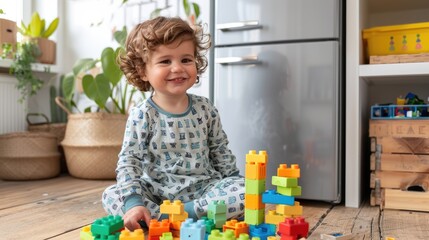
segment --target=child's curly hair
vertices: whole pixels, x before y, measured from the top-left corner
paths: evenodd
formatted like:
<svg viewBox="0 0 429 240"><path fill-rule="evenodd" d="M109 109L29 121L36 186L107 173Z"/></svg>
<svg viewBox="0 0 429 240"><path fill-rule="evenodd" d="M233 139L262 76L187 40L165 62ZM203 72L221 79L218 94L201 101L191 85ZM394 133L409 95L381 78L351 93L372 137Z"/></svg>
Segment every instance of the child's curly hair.
<svg viewBox="0 0 429 240"><path fill-rule="evenodd" d="M210 48L211 44L209 34L205 34L200 26L191 27L187 22L177 17L173 18L159 17L139 24L131 31L127 38L125 46L126 46L125 53L119 56L119 66L124 73L129 83L133 85L141 91L150 91L152 88L148 81L143 81L140 74L145 74L146 64L149 59L151 52L160 45L168 45L178 39L182 41L189 40L193 40L195 47L195 54L197 73L202 74L207 69L207 59L205 56L206 51Z"/></svg>

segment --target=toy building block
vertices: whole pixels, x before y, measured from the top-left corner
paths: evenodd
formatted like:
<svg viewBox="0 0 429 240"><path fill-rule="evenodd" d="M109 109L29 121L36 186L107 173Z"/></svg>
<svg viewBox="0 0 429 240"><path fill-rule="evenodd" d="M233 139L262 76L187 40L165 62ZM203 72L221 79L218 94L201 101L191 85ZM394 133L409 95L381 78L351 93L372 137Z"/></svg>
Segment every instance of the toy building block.
<svg viewBox="0 0 429 240"><path fill-rule="evenodd" d="M277 192L280 194L288 196L300 196L302 192L301 186L293 187L279 187L278 185L277 190Z"/></svg>
<svg viewBox="0 0 429 240"><path fill-rule="evenodd" d="M168 220L166 219L164 219L160 222L155 219L152 219L149 225L148 238L155 237L160 238L158 237L162 236L162 233L169 232L170 232L170 224Z"/></svg>
<svg viewBox="0 0 429 240"><path fill-rule="evenodd" d="M252 209L245 209L245 222L250 225L258 225L263 223L264 221L264 217L265 209L254 210Z"/></svg>
<svg viewBox="0 0 429 240"><path fill-rule="evenodd" d="M94 240L94 238L91 232L91 226L89 225L82 227L80 234L80 240Z"/></svg>
<svg viewBox="0 0 429 240"><path fill-rule="evenodd" d="M259 151L259 155L258 153L257 155L255 150L250 150L248 154L246 154L246 163L251 162L257 162L267 164L268 162L268 156L266 151Z"/></svg>
<svg viewBox="0 0 429 240"><path fill-rule="evenodd" d="M267 215L265 217L265 223L269 224L273 224L278 225L279 223L284 221L285 217L284 215L276 213L276 211L274 210L269 210Z"/></svg>
<svg viewBox="0 0 429 240"><path fill-rule="evenodd" d="M133 231L132 232L127 229L124 230L120 232L122 233L119 236L119 240L144 240L144 234L143 229L137 229Z"/></svg>
<svg viewBox="0 0 429 240"><path fill-rule="evenodd" d="M170 202L170 200L165 200L164 199L163 204L160 205L160 212L163 214L179 214L179 215L184 213L184 204L179 200L174 200L174 202Z"/></svg>
<svg viewBox="0 0 429 240"><path fill-rule="evenodd" d="M218 200L220 201L214 200L213 200L209 203L208 207L208 211L210 211L214 214L222 213L226 213L227 209L226 205L224 200Z"/></svg>
<svg viewBox="0 0 429 240"><path fill-rule="evenodd" d="M259 180L245 179L245 193L250 194L262 194L266 189L266 180Z"/></svg>
<svg viewBox="0 0 429 240"><path fill-rule="evenodd" d="M222 233L217 229L213 230L212 230L211 234L208 236L208 240L236 240L236 238L233 231L231 230L226 230L226 231Z"/></svg>
<svg viewBox="0 0 429 240"><path fill-rule="evenodd" d="M265 208L265 204L262 201L262 195L260 194L245 194L245 208L250 209L254 209L254 210L258 209L262 209Z"/></svg>
<svg viewBox="0 0 429 240"><path fill-rule="evenodd" d="M272 185L280 187L297 187L298 185L298 178L283 177L277 176L272 176Z"/></svg>
<svg viewBox="0 0 429 240"><path fill-rule="evenodd" d="M93 236L100 235L104 236L106 235L110 235L121 230L124 226L124 222L120 216L114 216L111 215L97 219L92 223L91 227L91 231Z"/></svg>
<svg viewBox="0 0 429 240"><path fill-rule="evenodd" d="M309 223L305 221L305 219L301 217L296 217L298 218L286 218L284 222L279 223L279 229L278 231L283 238L284 234L286 236L291 236L297 239L308 236L309 227Z"/></svg>
<svg viewBox="0 0 429 240"><path fill-rule="evenodd" d="M247 179L251 179L256 180L261 179L265 180L266 178L266 165L265 163L249 162L245 164L245 178Z"/></svg>
<svg viewBox="0 0 429 240"><path fill-rule="evenodd" d="M292 196L288 196L279 194L274 190L266 190L262 195L262 199L263 203L274 204L278 204L289 205L293 206L295 201L295 198Z"/></svg>
<svg viewBox="0 0 429 240"><path fill-rule="evenodd" d="M184 210L183 214L169 214L169 221L171 222L175 222L179 221L181 222L185 221L188 217L188 213L185 211Z"/></svg>
<svg viewBox="0 0 429 240"><path fill-rule="evenodd" d="M238 237L243 233L248 233L249 231L249 226L243 221L239 222L238 220L234 219L229 221L228 222L227 220L223 226L223 232L224 232L229 229L233 231L235 236Z"/></svg>
<svg viewBox="0 0 429 240"><path fill-rule="evenodd" d="M258 237L263 240L266 240L268 236L272 236L276 235L276 225L270 224L261 224L257 225L250 225L249 231L249 235L253 238L254 237Z"/></svg>
<svg viewBox="0 0 429 240"><path fill-rule="evenodd" d="M386 237L386 240L395 240L395 238L391 237Z"/></svg>
<svg viewBox="0 0 429 240"><path fill-rule="evenodd" d="M322 234L321 233L320 239L325 240L347 240L352 239L353 235L351 234L345 234L342 232L334 232L336 233Z"/></svg>
<svg viewBox="0 0 429 240"><path fill-rule="evenodd" d="M204 220L204 223L206 227L206 233L210 234L212 230L216 229L215 228L215 224L213 220L214 219L208 219L207 217L203 217L199 220Z"/></svg>
<svg viewBox="0 0 429 240"><path fill-rule="evenodd" d="M160 240L173 240L173 234L170 232L166 232L165 234L164 232L160 238Z"/></svg>
<svg viewBox="0 0 429 240"><path fill-rule="evenodd" d="M284 205L282 205L280 204L276 206L276 213L279 214L286 216L294 216L294 217L303 215L303 208L298 201L294 201L294 206Z"/></svg>
<svg viewBox="0 0 429 240"><path fill-rule="evenodd" d="M180 239L183 240L200 240L205 238L205 225L204 220L199 220L195 223L191 217L183 222L180 231Z"/></svg>
<svg viewBox="0 0 429 240"><path fill-rule="evenodd" d="M267 240L277 240L277 237L275 236L271 236L267 237Z"/></svg>
<svg viewBox="0 0 429 240"><path fill-rule="evenodd" d="M176 221L174 222L170 222L170 230L180 230L181 226L181 225L183 221Z"/></svg>
<svg viewBox="0 0 429 240"><path fill-rule="evenodd" d="M298 164L292 164L290 168L287 167L287 164L280 164L278 169L277 170L277 174L279 177L283 177L298 178L300 177L300 169Z"/></svg>

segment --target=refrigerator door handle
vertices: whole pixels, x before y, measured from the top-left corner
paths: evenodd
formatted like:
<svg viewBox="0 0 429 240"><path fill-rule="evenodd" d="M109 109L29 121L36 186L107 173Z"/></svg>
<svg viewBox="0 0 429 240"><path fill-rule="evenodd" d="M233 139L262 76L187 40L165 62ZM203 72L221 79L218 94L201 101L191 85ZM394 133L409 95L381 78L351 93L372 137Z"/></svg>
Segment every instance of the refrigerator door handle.
<svg viewBox="0 0 429 240"><path fill-rule="evenodd" d="M259 24L259 21L255 21L249 21L233 22L221 24L218 24L216 25L218 30L225 31L240 31L247 30L258 29L262 28L262 25Z"/></svg>
<svg viewBox="0 0 429 240"><path fill-rule="evenodd" d="M245 65L260 64L262 63L258 58L257 56L247 56L243 57L232 57L216 58L216 63L223 65Z"/></svg>

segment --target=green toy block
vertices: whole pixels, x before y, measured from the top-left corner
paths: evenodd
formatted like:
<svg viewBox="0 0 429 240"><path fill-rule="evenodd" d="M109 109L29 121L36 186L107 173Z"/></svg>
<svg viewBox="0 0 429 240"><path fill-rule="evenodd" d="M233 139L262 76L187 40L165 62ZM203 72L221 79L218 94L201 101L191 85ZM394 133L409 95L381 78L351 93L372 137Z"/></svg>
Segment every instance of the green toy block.
<svg viewBox="0 0 429 240"><path fill-rule="evenodd" d="M245 193L248 194L263 194L266 189L266 180L259 180L245 179Z"/></svg>
<svg viewBox="0 0 429 240"><path fill-rule="evenodd" d="M212 230L211 234L208 236L208 240L236 240L236 239L235 235L233 231L229 229L222 233L219 230L215 229L217 230Z"/></svg>
<svg viewBox="0 0 429 240"><path fill-rule="evenodd" d="M264 223L264 217L265 209L254 210L250 209L245 209L245 222L250 225L258 225Z"/></svg>
<svg viewBox="0 0 429 240"><path fill-rule="evenodd" d="M171 232L167 232L163 233L161 237L158 239L163 240L173 240L173 236Z"/></svg>
<svg viewBox="0 0 429 240"><path fill-rule="evenodd" d="M272 176L272 185L273 185L281 187L297 187L298 185L298 178L292 178L276 176Z"/></svg>
<svg viewBox="0 0 429 240"><path fill-rule="evenodd" d="M105 236L110 235L120 230L124 227L124 223L121 217L119 216L114 216L111 215L101 218L95 220L91 226L91 231L94 237L95 236L100 235Z"/></svg>
<svg viewBox="0 0 429 240"><path fill-rule="evenodd" d="M277 192L280 194L288 196L300 196L302 192L301 186L293 187L279 187L278 185L277 190Z"/></svg>
<svg viewBox="0 0 429 240"><path fill-rule="evenodd" d="M213 200L209 203L208 207L208 211L212 211L215 214L222 213L226 213L227 210L226 205L224 200L218 200L220 201L214 200Z"/></svg>
<svg viewBox="0 0 429 240"><path fill-rule="evenodd" d="M91 226L89 225L82 227L80 234L80 240L94 240L94 236L93 238L91 231Z"/></svg>
<svg viewBox="0 0 429 240"><path fill-rule="evenodd" d="M241 233L237 239L238 240L249 240L249 235L245 233Z"/></svg>

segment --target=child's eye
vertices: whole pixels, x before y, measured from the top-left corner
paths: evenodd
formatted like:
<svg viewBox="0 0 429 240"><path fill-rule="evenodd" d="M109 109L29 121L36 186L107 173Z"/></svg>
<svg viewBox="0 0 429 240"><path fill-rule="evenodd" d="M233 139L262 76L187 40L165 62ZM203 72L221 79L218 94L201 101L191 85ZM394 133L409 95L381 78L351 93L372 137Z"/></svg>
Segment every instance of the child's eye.
<svg viewBox="0 0 429 240"><path fill-rule="evenodd" d="M163 60L158 63L165 64L169 64L172 62L169 60Z"/></svg>
<svg viewBox="0 0 429 240"><path fill-rule="evenodd" d="M192 63L193 61L194 60L190 58L186 58L181 61L184 63Z"/></svg>

